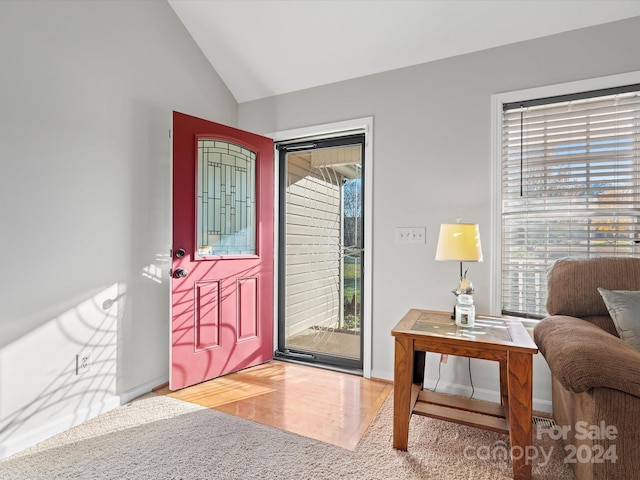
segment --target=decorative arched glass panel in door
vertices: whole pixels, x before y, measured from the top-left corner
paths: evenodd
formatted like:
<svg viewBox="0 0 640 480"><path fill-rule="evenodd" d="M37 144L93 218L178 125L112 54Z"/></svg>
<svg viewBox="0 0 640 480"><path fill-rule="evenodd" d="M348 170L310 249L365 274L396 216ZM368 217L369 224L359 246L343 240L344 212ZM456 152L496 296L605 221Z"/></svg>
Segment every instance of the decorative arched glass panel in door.
<svg viewBox="0 0 640 480"><path fill-rule="evenodd" d="M196 225L197 257L237 255L256 255L256 153L242 146L219 139L199 138L198 143Z"/></svg>

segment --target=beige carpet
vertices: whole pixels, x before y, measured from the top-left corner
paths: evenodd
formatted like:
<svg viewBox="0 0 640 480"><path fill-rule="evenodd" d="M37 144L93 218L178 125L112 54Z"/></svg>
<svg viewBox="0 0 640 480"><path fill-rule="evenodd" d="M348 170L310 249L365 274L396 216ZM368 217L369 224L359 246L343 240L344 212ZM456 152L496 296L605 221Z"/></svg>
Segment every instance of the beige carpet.
<svg viewBox="0 0 640 480"><path fill-rule="evenodd" d="M392 449L392 396L388 399L354 452L168 397L151 394L105 414L0 462L0 480L107 479L199 480L228 479L381 479L491 480L512 478L510 461L501 457L509 443L504 435L417 416L411 419L408 453ZM551 480L574 479L573 475L564 463L561 446L545 436L533 446L540 456L533 462L534 478ZM548 462L543 458L550 450L552 454Z"/></svg>

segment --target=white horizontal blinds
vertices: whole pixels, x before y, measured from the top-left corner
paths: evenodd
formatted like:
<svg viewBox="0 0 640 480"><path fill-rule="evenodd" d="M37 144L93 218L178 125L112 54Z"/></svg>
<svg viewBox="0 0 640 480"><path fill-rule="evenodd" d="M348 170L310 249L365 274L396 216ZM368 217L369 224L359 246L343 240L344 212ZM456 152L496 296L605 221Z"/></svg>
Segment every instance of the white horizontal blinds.
<svg viewBox="0 0 640 480"><path fill-rule="evenodd" d="M502 312L536 318L546 316L546 270L556 259L571 256L589 257L609 255L640 256L640 85L636 91L529 106L510 105L503 111L502 179Z"/></svg>

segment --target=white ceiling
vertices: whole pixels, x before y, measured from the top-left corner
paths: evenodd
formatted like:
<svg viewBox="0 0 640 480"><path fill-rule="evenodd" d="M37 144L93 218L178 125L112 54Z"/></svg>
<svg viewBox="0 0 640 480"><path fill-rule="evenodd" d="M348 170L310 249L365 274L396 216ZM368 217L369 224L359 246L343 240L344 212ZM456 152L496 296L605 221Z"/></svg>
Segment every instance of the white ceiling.
<svg viewBox="0 0 640 480"><path fill-rule="evenodd" d="M395 69L498 46L640 15L640 0L262 0L168 0L171 6L239 103L270 96Z"/></svg>

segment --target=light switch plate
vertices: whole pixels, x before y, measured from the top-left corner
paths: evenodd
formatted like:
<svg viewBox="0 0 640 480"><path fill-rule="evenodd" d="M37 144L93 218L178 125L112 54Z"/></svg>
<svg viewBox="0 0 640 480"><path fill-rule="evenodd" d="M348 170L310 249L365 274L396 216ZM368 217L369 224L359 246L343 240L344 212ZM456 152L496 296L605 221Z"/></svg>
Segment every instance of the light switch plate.
<svg viewBox="0 0 640 480"><path fill-rule="evenodd" d="M396 227L396 243L401 244L422 244L426 243L426 227Z"/></svg>

